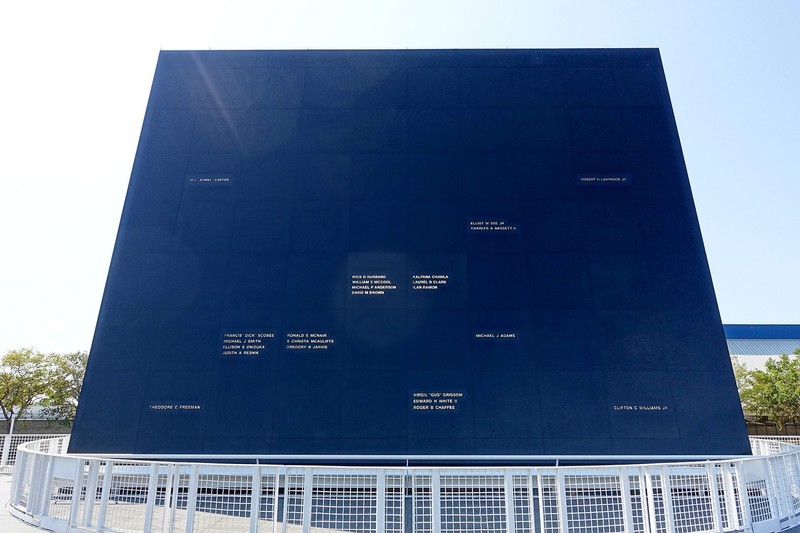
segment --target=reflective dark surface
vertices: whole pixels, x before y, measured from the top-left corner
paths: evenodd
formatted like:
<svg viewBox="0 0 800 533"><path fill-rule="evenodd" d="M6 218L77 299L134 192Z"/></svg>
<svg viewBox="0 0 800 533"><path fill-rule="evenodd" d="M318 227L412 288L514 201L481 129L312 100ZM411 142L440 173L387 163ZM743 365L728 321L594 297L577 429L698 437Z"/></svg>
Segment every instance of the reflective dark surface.
<svg viewBox="0 0 800 533"><path fill-rule="evenodd" d="M351 51L161 52L115 248L71 445L71 452L353 454L747 454L749 447L659 55L656 50L462 50L458 51Z"/></svg>

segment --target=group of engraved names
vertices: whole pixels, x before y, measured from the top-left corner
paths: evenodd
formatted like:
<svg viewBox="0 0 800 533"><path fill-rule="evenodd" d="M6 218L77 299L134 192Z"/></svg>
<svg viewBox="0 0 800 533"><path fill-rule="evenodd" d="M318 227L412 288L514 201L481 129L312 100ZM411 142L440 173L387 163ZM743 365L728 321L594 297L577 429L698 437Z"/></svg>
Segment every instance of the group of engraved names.
<svg viewBox="0 0 800 533"><path fill-rule="evenodd" d="M273 332L224 332L222 336L221 353L223 357L237 356L256 357L266 355L275 344L277 334ZM289 350L326 350L336 344L336 340L330 333L318 331L311 332L291 331L284 334L284 349Z"/></svg>
<svg viewBox="0 0 800 533"><path fill-rule="evenodd" d="M357 297L384 296L397 290L398 286L391 278L388 274L372 273L359 273L351 275L351 295ZM450 275L446 273L416 273L411 275L410 280L411 289L415 291L435 291L446 287L450 279Z"/></svg>
<svg viewBox="0 0 800 533"><path fill-rule="evenodd" d="M224 357L258 357L266 355L276 347L279 336L275 332L231 331L222 334L220 354ZM457 412L465 394L457 390L435 391L412 391L410 406L411 412L452 413ZM382 297L397 291L398 285L389 274L372 272L351 274L350 294L355 297ZM283 337L283 345L286 350L327 350L338 342L331 333L319 331L289 331ZM518 233L519 226L511 220L487 218L467 220L467 233L477 235ZM410 288L414 291L436 291L446 288L451 275L441 272L419 272L410 275ZM581 186L609 185L614 186L630 185L630 175L594 175L577 175L576 185ZM515 341L520 337L516 331L494 330L477 330L472 333L473 340L480 342ZM187 177L187 184L195 186L233 185L233 176L192 175ZM189 412L202 410L201 404L161 402L149 404L150 411L169 412ZM612 405L614 412L648 412L669 410L667 405Z"/></svg>
<svg viewBox="0 0 800 533"><path fill-rule="evenodd" d="M414 412L457 412L461 401L464 397L464 393L460 391L416 391L411 394L411 410Z"/></svg>

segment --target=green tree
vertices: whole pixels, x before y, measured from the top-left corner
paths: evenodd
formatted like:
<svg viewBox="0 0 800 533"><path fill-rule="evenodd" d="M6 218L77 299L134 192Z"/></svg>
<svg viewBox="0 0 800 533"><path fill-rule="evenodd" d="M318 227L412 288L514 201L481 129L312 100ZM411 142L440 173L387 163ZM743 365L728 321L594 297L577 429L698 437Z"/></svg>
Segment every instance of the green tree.
<svg viewBox="0 0 800 533"><path fill-rule="evenodd" d="M8 351L0 362L0 409L6 421L6 432L10 432L12 419L21 417L31 405L43 399L49 390L49 382L51 374L46 356L29 347L20 349Z"/></svg>
<svg viewBox="0 0 800 533"><path fill-rule="evenodd" d="M0 409L6 422L6 432L10 431L12 418L20 419L33 404L43 405L45 414L68 425L73 421L81 389L88 356L87 352L77 352L65 354L54 353L47 355L40 353L31 347L8 351L0 362Z"/></svg>
<svg viewBox="0 0 800 533"><path fill-rule="evenodd" d="M42 402L45 414L70 426L74 418L81 390L88 358L88 353L84 351L65 354L49 354L50 373L46 395Z"/></svg>
<svg viewBox="0 0 800 533"><path fill-rule="evenodd" d="M732 356L731 359L733 369L738 392L741 398L744 391L748 390L752 385L752 372L747 368L746 364L740 361L736 356Z"/></svg>
<svg viewBox="0 0 800 533"><path fill-rule="evenodd" d="M776 423L779 430L783 427L784 423L800 416L800 357L794 357L784 354L775 359L769 357L763 370L737 370L735 362L734 369L736 374L737 384L740 388L740 395L744 409L755 415L764 416ZM800 348L794 354L800 356Z"/></svg>

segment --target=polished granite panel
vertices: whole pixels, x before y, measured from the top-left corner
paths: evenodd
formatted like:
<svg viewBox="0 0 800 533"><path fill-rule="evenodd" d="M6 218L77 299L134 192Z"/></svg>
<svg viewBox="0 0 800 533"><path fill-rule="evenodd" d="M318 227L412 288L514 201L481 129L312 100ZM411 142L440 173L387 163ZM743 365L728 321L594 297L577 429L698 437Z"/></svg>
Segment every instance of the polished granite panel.
<svg viewBox="0 0 800 533"><path fill-rule="evenodd" d="M688 455L749 453L749 447L659 53L642 50L475 50L231 51L161 52L125 204L70 447L75 452L414 455L637 454Z"/></svg>

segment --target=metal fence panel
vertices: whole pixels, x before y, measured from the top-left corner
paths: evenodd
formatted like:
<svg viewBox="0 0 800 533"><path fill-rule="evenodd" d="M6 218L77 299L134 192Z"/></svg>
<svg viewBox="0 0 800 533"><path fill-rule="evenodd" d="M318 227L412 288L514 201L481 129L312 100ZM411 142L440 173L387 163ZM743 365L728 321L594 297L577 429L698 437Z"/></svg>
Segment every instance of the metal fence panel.
<svg viewBox="0 0 800 533"><path fill-rule="evenodd" d="M15 455L16 463L9 505L13 514L58 530L81 529L104 532L188 533L192 531L214 533L451 533L471 532L524 533L683 533L707 531L766 531L800 524L800 447L787 442L755 440L752 448L762 455L723 461L631 466L496 468L434 468L294 467L263 465L183 463L105 459L67 456L64 437L25 443Z"/></svg>

